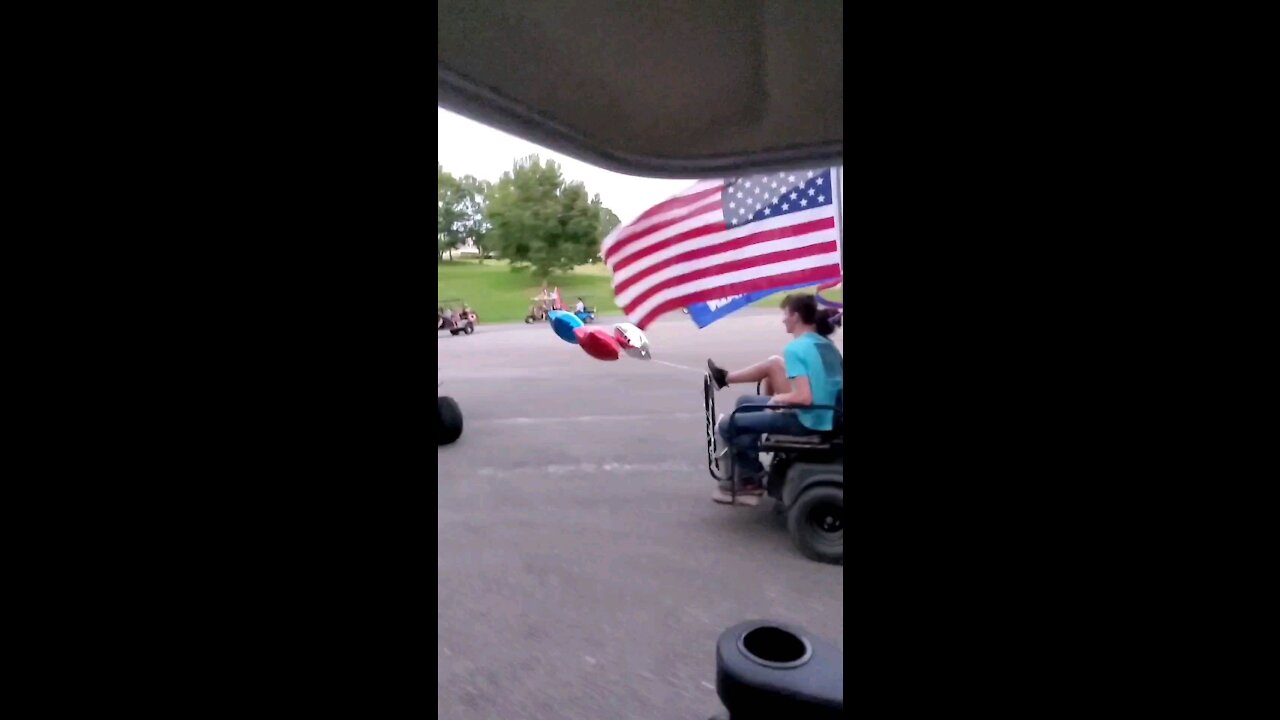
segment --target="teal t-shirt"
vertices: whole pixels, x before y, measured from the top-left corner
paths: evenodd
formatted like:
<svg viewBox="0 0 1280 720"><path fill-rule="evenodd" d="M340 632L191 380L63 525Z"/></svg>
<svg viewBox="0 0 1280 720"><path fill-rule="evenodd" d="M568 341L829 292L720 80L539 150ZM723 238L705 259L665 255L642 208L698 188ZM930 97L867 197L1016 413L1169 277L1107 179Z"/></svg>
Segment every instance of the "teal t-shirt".
<svg viewBox="0 0 1280 720"><path fill-rule="evenodd" d="M836 396L843 383L843 363L841 353L830 340L814 332L808 332L792 341L784 348L784 358L787 377L791 379L802 376L808 377L811 390L813 405L835 405ZM828 410L796 410L798 418L803 425L813 430L827 431L833 428L833 412Z"/></svg>

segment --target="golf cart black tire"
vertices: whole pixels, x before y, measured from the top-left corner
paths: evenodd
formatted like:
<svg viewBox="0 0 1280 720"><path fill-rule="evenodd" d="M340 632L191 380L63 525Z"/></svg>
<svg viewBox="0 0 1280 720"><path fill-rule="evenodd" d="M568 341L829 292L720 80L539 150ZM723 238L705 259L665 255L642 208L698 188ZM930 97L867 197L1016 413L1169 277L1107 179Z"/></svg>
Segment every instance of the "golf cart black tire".
<svg viewBox="0 0 1280 720"><path fill-rule="evenodd" d="M468 335L472 334L476 328L472 322L468 322L464 328L463 332Z"/></svg>
<svg viewBox="0 0 1280 720"><path fill-rule="evenodd" d="M450 334L453 336L457 336L461 331L461 329L454 327L456 328L450 329Z"/></svg>
<svg viewBox="0 0 1280 720"><path fill-rule="evenodd" d="M535 320L532 316L526 316L524 320L525 324L531 324L536 321Z"/></svg>
<svg viewBox="0 0 1280 720"><path fill-rule="evenodd" d="M443 396L438 396L438 421L437 430L438 446L450 444L456 441L462 433L463 427L463 417L459 406L451 397Z"/></svg>
<svg viewBox="0 0 1280 720"><path fill-rule="evenodd" d="M796 500L787 513L787 522L790 533L797 547L804 556L820 562L835 564L843 564L843 489L833 485L819 485L805 490ZM818 526L818 521L813 516L819 508L831 505L838 507L840 516L841 528L838 534L824 531Z"/></svg>

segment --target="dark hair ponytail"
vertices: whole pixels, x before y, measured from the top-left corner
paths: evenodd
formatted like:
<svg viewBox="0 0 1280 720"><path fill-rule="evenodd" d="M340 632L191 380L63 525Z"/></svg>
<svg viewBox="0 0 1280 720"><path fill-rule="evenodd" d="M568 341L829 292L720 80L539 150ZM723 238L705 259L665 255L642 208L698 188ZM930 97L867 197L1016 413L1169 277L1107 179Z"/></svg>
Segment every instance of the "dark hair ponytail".
<svg viewBox="0 0 1280 720"><path fill-rule="evenodd" d="M800 316L801 321L805 324L814 326L818 334L825 337L833 333L835 329L832 319L838 312L830 309L819 309L814 296L809 294L792 294L783 299L781 307Z"/></svg>
<svg viewBox="0 0 1280 720"><path fill-rule="evenodd" d="M829 336L835 331L836 327L832 320L837 313L837 311L830 309L819 309L816 319L815 326L816 331L823 337Z"/></svg>

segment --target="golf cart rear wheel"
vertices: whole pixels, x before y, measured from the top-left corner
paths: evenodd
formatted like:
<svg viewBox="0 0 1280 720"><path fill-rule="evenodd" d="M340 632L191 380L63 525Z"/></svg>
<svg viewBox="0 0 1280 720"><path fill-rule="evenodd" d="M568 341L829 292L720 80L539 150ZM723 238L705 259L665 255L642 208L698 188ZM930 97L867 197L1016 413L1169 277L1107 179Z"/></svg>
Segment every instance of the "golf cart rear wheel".
<svg viewBox="0 0 1280 720"><path fill-rule="evenodd" d="M531 316L526 316L524 320L525 324L531 324L536 320Z"/></svg>
<svg viewBox="0 0 1280 720"><path fill-rule="evenodd" d="M453 443L461 436L463 428L463 418L458 404L451 397L439 396L438 401L438 417L437 432L438 446Z"/></svg>
<svg viewBox="0 0 1280 720"><path fill-rule="evenodd" d="M843 488L825 485L811 488L800 495L788 512L788 528L797 547L806 557L821 562L839 564L843 562Z"/></svg>

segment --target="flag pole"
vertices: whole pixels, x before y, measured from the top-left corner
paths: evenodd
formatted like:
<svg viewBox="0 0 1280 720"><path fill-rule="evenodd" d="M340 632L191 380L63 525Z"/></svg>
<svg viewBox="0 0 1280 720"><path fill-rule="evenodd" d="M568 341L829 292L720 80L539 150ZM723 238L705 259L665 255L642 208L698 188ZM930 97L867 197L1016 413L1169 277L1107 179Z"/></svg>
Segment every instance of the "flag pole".
<svg viewBox="0 0 1280 720"><path fill-rule="evenodd" d="M834 199L836 207L835 213L837 232L837 243L839 258L839 263L842 279L843 277L843 230L844 226L843 217L843 201L844 195L843 166L833 168L833 178L835 178L836 192Z"/></svg>

